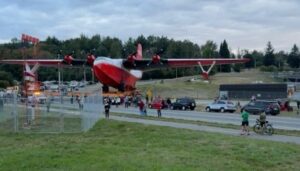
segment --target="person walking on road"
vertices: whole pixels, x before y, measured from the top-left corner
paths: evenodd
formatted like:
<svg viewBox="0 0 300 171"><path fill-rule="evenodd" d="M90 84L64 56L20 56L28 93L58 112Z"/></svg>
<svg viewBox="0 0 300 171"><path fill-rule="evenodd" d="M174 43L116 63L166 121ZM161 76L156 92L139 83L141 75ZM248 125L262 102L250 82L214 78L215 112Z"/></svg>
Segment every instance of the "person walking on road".
<svg viewBox="0 0 300 171"><path fill-rule="evenodd" d="M245 135L250 135L248 125L249 127L249 113L244 110L241 115L242 117L241 133L241 135L247 134Z"/></svg>
<svg viewBox="0 0 300 171"><path fill-rule="evenodd" d="M105 98L104 101L105 117L108 118L109 118L109 117L110 103L108 99Z"/></svg>
<svg viewBox="0 0 300 171"><path fill-rule="evenodd" d="M47 97L46 100L47 113L51 112L50 111L51 102L51 98L49 97Z"/></svg>
<svg viewBox="0 0 300 171"><path fill-rule="evenodd" d="M162 114L161 112L162 106L161 102L157 107L157 110L158 118L160 118Z"/></svg>
<svg viewBox="0 0 300 171"><path fill-rule="evenodd" d="M141 98L138 103L139 111L140 109L140 113L143 117L144 113L144 109L145 105L143 101L142 100Z"/></svg>

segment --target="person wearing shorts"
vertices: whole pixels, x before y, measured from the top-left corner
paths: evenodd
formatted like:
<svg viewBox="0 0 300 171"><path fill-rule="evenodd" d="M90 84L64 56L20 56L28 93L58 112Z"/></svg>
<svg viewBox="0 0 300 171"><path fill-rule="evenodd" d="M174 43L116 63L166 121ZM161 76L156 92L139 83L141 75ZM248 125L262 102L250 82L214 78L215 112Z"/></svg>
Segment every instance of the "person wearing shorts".
<svg viewBox="0 0 300 171"><path fill-rule="evenodd" d="M241 115L242 117L241 133L241 135L248 134L246 135L250 135L249 130L249 126L248 128L249 124L249 113L244 110Z"/></svg>

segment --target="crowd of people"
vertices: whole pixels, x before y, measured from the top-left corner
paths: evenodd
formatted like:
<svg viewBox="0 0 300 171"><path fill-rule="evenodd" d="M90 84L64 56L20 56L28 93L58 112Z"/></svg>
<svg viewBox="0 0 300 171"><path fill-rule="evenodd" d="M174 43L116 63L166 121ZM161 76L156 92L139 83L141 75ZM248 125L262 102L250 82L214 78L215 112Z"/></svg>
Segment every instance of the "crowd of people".
<svg viewBox="0 0 300 171"><path fill-rule="evenodd" d="M128 96L118 97L120 96L112 97L104 97L103 100L105 111L109 113L108 104L110 105L114 105L117 107L120 105L124 105L125 108L131 107L135 107L139 109L139 114L142 116L147 116L147 109L151 103L153 101L157 102L155 106L152 107L152 108L157 110L157 116L161 118L162 114L161 110L164 108L170 108L171 104L171 100L170 98L164 99L159 96L158 96L153 99L152 96L150 99L146 94L145 98L141 97L143 96L139 94L138 95Z"/></svg>

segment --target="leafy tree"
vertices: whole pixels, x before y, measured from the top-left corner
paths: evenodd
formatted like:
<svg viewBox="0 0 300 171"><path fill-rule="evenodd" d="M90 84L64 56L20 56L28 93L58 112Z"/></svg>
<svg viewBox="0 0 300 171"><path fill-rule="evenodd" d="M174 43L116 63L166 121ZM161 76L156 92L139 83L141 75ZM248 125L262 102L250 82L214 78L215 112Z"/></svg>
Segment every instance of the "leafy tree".
<svg viewBox="0 0 300 171"><path fill-rule="evenodd" d="M274 49L273 48L270 41L267 43L267 47L265 51L265 54L264 58L263 63L265 66L275 65L276 62L275 61Z"/></svg>
<svg viewBox="0 0 300 171"><path fill-rule="evenodd" d="M10 86L9 82L6 80L0 80L0 88L6 88Z"/></svg>
<svg viewBox="0 0 300 171"><path fill-rule="evenodd" d="M264 54L261 52L255 50L250 54L253 56L254 62L254 68L256 68L258 66L262 66L263 64Z"/></svg>
<svg viewBox="0 0 300 171"><path fill-rule="evenodd" d="M299 68L300 64L300 56L299 49L296 44L294 44L289 55L288 56L287 63L288 63L290 67L295 68Z"/></svg>
<svg viewBox="0 0 300 171"><path fill-rule="evenodd" d="M284 64L287 60L288 56L284 51L281 51L275 54L276 67L277 65L278 69L282 71L283 69Z"/></svg>
<svg viewBox="0 0 300 171"><path fill-rule="evenodd" d="M11 74L4 71L0 71L0 86L1 88L5 88L9 86L12 86L13 84L13 79L11 78L13 78Z"/></svg>
<svg viewBox="0 0 300 171"><path fill-rule="evenodd" d="M200 50L201 56L203 56L205 58L214 58L218 56L217 48L217 44L210 40L208 40L205 44L201 46Z"/></svg>
<svg viewBox="0 0 300 171"><path fill-rule="evenodd" d="M248 68L254 68L255 66L255 60L252 54L247 51L245 55L244 54L243 58L247 58L251 60L250 61L246 63L245 62L245 67Z"/></svg>
<svg viewBox="0 0 300 171"><path fill-rule="evenodd" d="M136 46L133 39L131 38L129 38L128 41L126 41L123 47L123 57L125 58L129 57L127 56L129 55L136 52ZM144 49L143 52L144 53ZM144 54L142 55L144 56Z"/></svg>

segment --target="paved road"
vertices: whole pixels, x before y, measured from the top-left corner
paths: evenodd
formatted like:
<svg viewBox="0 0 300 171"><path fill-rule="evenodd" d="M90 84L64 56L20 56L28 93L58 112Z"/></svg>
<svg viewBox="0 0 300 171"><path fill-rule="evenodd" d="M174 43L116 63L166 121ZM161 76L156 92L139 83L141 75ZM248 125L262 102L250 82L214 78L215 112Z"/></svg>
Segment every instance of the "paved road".
<svg viewBox="0 0 300 171"><path fill-rule="evenodd" d="M191 111L169 110L162 110L162 113L163 117L168 118L181 119L195 121L199 121L212 122L226 124L240 125L241 123L241 118L240 114L236 113L230 114L232 113L225 113L205 112ZM280 129L291 130L300 130L300 116L298 117L291 117L271 116L267 116L267 119L272 123L274 128ZM138 108L133 107L125 108L123 106L119 106L117 109L114 105L113 107L112 105L111 112L131 114L135 115L139 115L139 111ZM147 109L147 114L150 116L157 116L157 114L156 110L152 109ZM254 125L255 121L258 116L252 115L250 115L249 119L250 125ZM67 103L62 105L65 107L71 108L78 109L78 105L76 104L71 105ZM56 104L51 104L54 105Z"/></svg>
<svg viewBox="0 0 300 171"><path fill-rule="evenodd" d="M176 128L180 128L193 130L210 132L215 133L220 133L228 135L239 136L241 136L239 130L223 128L212 127L193 124L178 123L172 122L161 121L153 120L141 119L135 118L131 118L115 116L111 116L110 118L114 120L123 121L129 122L146 124L151 125L164 126ZM264 135L259 135L254 133L250 133L252 134L244 137L255 139L266 140L280 142L291 143L300 144L300 137L289 136L279 135L274 135L270 136Z"/></svg>
<svg viewBox="0 0 300 171"><path fill-rule="evenodd" d="M241 123L241 117L239 114L235 113L234 114L228 113L224 113L204 112L190 111L168 110L162 110L162 113L163 117L168 118L183 119L188 120L199 121L212 122L225 124L229 124L240 125ZM298 117L289 117L271 116L267 116L268 121L273 124L273 127L278 129L293 130L300 130L300 116ZM128 108L120 107L120 106L117 108L113 106L111 109L112 112L131 114L135 114L138 115L139 113L138 108L134 108L132 107ZM157 116L157 114L156 110L152 109L148 109L146 113L150 116ZM249 119L250 125L254 125L255 121L258 116L252 115L250 115Z"/></svg>

